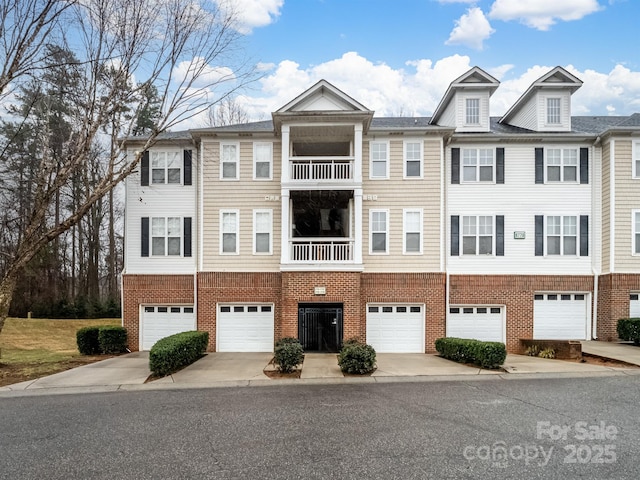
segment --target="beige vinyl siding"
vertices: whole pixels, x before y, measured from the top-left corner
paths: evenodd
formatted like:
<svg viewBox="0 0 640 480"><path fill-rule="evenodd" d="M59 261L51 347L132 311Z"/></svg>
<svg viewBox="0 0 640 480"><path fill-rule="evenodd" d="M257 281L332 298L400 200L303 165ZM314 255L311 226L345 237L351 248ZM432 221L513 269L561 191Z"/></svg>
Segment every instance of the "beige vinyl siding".
<svg viewBox="0 0 640 480"><path fill-rule="evenodd" d="M280 186L280 169L281 145L273 139L272 180L253 180L253 141L240 141L239 168L239 180L220 180L220 142L203 139L204 157L203 226L204 231L203 246L203 271L278 271L280 263L281 215ZM253 255L253 209L271 209L273 213L272 220L272 255ZM239 255L220 255L220 210L239 210ZM263 143L268 140L260 139L255 142Z"/></svg>
<svg viewBox="0 0 640 480"><path fill-rule="evenodd" d="M363 261L366 272L394 272L439 271L440 264L440 139L423 140L423 179L403 179L403 141L413 140L409 137L392 138L390 140L390 180L369 180L369 141L365 139L363 147L363 212ZM420 207L423 211L423 255L403 255L403 209ZM389 211L389 221L388 255L370 254L370 232L369 227L370 213L372 209L376 210L385 209ZM377 200L367 200L369 195L375 195Z"/></svg>
<svg viewBox="0 0 640 480"><path fill-rule="evenodd" d="M602 273L611 273L611 267L610 257L611 253L610 242L611 236L611 220L610 216L611 196L610 173L610 142L605 142L602 146Z"/></svg>
<svg viewBox="0 0 640 480"><path fill-rule="evenodd" d="M615 272L620 273L636 273L640 267L640 257L632 255L632 211L640 208L640 179L632 179L632 141L628 139L615 141L615 257Z"/></svg>

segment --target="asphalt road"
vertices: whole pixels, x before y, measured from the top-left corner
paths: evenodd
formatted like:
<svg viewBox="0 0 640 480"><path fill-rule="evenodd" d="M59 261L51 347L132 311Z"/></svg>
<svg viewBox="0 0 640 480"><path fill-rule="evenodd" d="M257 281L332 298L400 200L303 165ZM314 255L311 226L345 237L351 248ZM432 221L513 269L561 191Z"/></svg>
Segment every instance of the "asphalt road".
<svg viewBox="0 0 640 480"><path fill-rule="evenodd" d="M640 376L569 379L499 380L351 385L250 387L25 397L0 399L0 479L79 479L336 478L406 479L417 478L640 479L640 414Z"/></svg>

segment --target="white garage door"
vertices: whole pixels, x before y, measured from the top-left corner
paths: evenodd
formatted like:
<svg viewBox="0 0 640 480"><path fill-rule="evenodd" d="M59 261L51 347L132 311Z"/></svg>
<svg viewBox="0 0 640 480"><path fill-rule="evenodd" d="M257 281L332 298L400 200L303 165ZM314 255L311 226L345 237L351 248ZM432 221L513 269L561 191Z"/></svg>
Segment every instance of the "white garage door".
<svg viewBox="0 0 640 480"><path fill-rule="evenodd" d="M505 342L505 332L504 311L503 307L477 306L459 306L449 308L449 315L447 319L447 336L452 337L472 339L484 341Z"/></svg>
<svg viewBox="0 0 640 480"><path fill-rule="evenodd" d="M424 314L424 305L367 305L366 340L378 353L424 353L424 337L425 333Z"/></svg>
<svg viewBox="0 0 640 480"><path fill-rule="evenodd" d="M196 320L193 306L143 306L141 325L141 350L150 350L153 345L159 340L168 336L186 331L196 330Z"/></svg>
<svg viewBox="0 0 640 480"><path fill-rule="evenodd" d="M630 318L640 318L640 294L636 293L632 293L631 295L630 293L630 312L629 314Z"/></svg>
<svg viewBox="0 0 640 480"><path fill-rule="evenodd" d="M555 293L547 293L534 295L534 324L533 339L571 340L584 340L588 338L588 310L587 295L583 294Z"/></svg>
<svg viewBox="0 0 640 480"><path fill-rule="evenodd" d="M272 352L274 347L274 310L272 305L219 305L217 317L217 352Z"/></svg>

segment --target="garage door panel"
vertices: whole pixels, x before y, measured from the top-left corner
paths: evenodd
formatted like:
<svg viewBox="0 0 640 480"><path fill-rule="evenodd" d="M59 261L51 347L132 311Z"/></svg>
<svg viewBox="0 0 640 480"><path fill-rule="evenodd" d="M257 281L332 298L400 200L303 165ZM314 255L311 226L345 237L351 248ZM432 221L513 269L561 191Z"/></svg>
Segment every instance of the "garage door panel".
<svg viewBox="0 0 640 480"><path fill-rule="evenodd" d="M550 294L536 294L534 298L534 324L533 339L566 340L587 340L588 312L588 296L583 294L552 293Z"/></svg>
<svg viewBox="0 0 640 480"><path fill-rule="evenodd" d="M403 305L391 305L379 306L368 306L367 311L366 341L379 353L424 353L424 307L416 305L411 306Z"/></svg>
<svg viewBox="0 0 640 480"><path fill-rule="evenodd" d="M141 350L150 350L157 341L168 336L187 331L196 330L196 321L193 307L175 306L145 306L142 313L141 328Z"/></svg>
<svg viewBox="0 0 640 480"><path fill-rule="evenodd" d="M217 351L222 352L272 352L274 345L274 315L272 306L257 305L235 305L231 306L221 306L217 320Z"/></svg>
<svg viewBox="0 0 640 480"><path fill-rule="evenodd" d="M504 319L502 307L454 307L450 308L447 322L447 336L452 337L472 339L484 341L504 342Z"/></svg>

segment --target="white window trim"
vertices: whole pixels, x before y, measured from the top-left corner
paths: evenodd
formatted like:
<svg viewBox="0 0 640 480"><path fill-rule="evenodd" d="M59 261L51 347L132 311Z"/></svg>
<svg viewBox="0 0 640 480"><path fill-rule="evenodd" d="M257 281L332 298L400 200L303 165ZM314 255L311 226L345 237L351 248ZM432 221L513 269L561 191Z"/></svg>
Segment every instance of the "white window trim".
<svg viewBox="0 0 640 480"><path fill-rule="evenodd" d="M261 256L269 255L273 255L273 209L253 209L253 254ZM269 247L268 252L257 252L257 246L256 237L257 233L269 233ZM269 228L268 232L257 232L257 218L258 214L269 214Z"/></svg>
<svg viewBox="0 0 640 480"><path fill-rule="evenodd" d="M423 253L424 234L423 227L423 208L404 208L403 211L403 254L408 255L422 255ZM407 231L406 218L408 213L419 213L419 232L420 236L419 251L415 252L408 252L406 248L406 233L416 233Z"/></svg>
<svg viewBox="0 0 640 480"><path fill-rule="evenodd" d="M485 215L480 214L476 215L460 215L459 232L459 255L465 257L496 257L496 215ZM476 253L473 254L469 253L464 253L464 217L476 217L476 231L475 236L476 242ZM480 235L479 230L480 226L479 217L487 217L491 218L491 229L492 233L491 235L492 241L490 254L479 253L479 240L480 236L484 237L489 235Z"/></svg>
<svg viewBox="0 0 640 480"><path fill-rule="evenodd" d="M496 148L488 148L485 146L468 146L460 149L460 184L496 184ZM487 150L491 151L492 157L492 180L480 180L480 150ZM465 180L464 175L464 151L474 150L476 153L476 180Z"/></svg>
<svg viewBox="0 0 640 480"><path fill-rule="evenodd" d="M221 142L220 145L219 157L220 157L219 165L220 173L220 180L227 181L235 181L239 180L240 174L240 146L239 142ZM229 177L229 178L223 176L223 151L224 147L229 145L236 146L236 157L235 161L236 165L236 176L233 178Z"/></svg>
<svg viewBox="0 0 640 480"><path fill-rule="evenodd" d="M640 139L634 138L632 141L632 178L636 179L640 179L640 171L637 167L637 164L640 163Z"/></svg>
<svg viewBox="0 0 640 480"><path fill-rule="evenodd" d="M369 140L369 178L372 180L384 180L389 179L390 165L390 142L387 140ZM373 176L373 151L372 144L384 144L386 148L386 169L385 176Z"/></svg>
<svg viewBox="0 0 640 480"><path fill-rule="evenodd" d="M563 122L562 121L562 108L563 98L560 96L546 96L545 99L545 126L561 126ZM549 111L549 100L558 100L559 104L558 121L556 122L550 122Z"/></svg>
<svg viewBox="0 0 640 480"><path fill-rule="evenodd" d="M389 209L369 209L369 255L389 255L390 247L389 242L390 244L389 234L390 230L389 226L390 222L390 218ZM373 213L381 212L385 213L385 224L386 228L385 233L386 237L385 246L386 248L384 252L378 251L373 251L373 233L381 233L378 231L374 232L373 227Z"/></svg>
<svg viewBox="0 0 640 480"><path fill-rule="evenodd" d="M423 179L424 163L424 142L418 139L412 140L408 139L403 142L403 178L408 180L415 179ZM407 161L408 163L407 154L407 144L418 144L420 153L419 154L420 158L419 160L420 164L418 176L407 176Z"/></svg>
<svg viewBox="0 0 640 480"><path fill-rule="evenodd" d="M273 179L273 142L257 142L253 144L253 180L258 181L269 181ZM257 177L256 173L257 171L257 147L261 146L269 146L269 175L267 178Z"/></svg>
<svg viewBox="0 0 640 480"><path fill-rule="evenodd" d="M640 253L636 253L636 235L640 233L640 222L636 223L635 218L636 218L636 214L640 214L640 209L636 209L631 211L631 228L632 232L631 251L632 256L639 257Z"/></svg>
<svg viewBox="0 0 640 480"><path fill-rule="evenodd" d="M240 213L239 209L221 209L219 212L219 254L224 256L235 255L239 255L240 247ZM224 235L223 226L223 221L224 215L229 213L233 213L236 217L236 226L235 224L236 232L236 252L223 252L223 239Z"/></svg>
<svg viewBox="0 0 640 480"><path fill-rule="evenodd" d="M544 216L543 232L544 234L544 256L554 258L560 257L571 258L580 256L580 241L581 237L580 232L580 214L550 214ZM549 246L548 219L550 217L561 217L560 232L560 254L549 254L548 251ZM564 225L565 227L564 218L567 217L573 217L576 221L576 254L564 254L564 238L569 236L564 234Z"/></svg>
<svg viewBox="0 0 640 480"><path fill-rule="evenodd" d="M481 99L478 97L466 97L464 100L464 108L465 106L464 115L464 126L477 126L481 125ZM468 102L474 100L478 102L477 122L468 122L469 118L468 111L469 107Z"/></svg>
<svg viewBox="0 0 640 480"><path fill-rule="evenodd" d="M173 149L166 150L149 150L149 183L151 186L168 185L183 185L184 181L184 175L182 151ZM158 170L161 168L154 168L152 156L154 154L164 154L165 165L164 166L164 182L160 183L155 183L153 180L153 170ZM173 183L169 183L168 178L168 172L169 168L168 163L168 154L178 155L178 167L174 167L180 171L180 178L179 182Z"/></svg>
<svg viewBox="0 0 640 480"><path fill-rule="evenodd" d="M154 217L149 217L149 258L164 258L168 257L175 258L180 258L184 256L184 218L176 216L156 216ZM163 235L164 239L164 255L153 254L153 220L159 218L164 219L165 230ZM180 253L176 255L170 255L168 252L168 239L170 238L168 234L168 223L169 218L173 219L177 218L179 222L179 228L180 232L178 237L170 237L173 238L179 238L180 242Z"/></svg>
<svg viewBox="0 0 640 480"><path fill-rule="evenodd" d="M580 148L576 146L567 146L557 145L559 146L547 147L544 148L544 180L545 184L580 184ZM560 150L561 154L560 173L560 180L548 180L548 150ZM565 150L574 150L576 153L576 180L564 180L565 167L564 156Z"/></svg>

